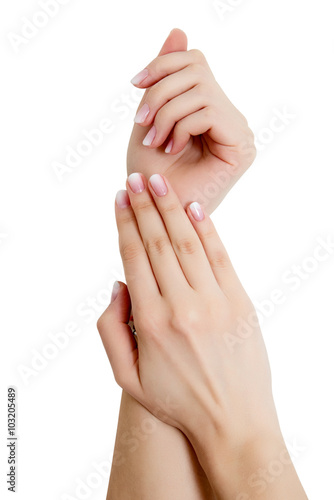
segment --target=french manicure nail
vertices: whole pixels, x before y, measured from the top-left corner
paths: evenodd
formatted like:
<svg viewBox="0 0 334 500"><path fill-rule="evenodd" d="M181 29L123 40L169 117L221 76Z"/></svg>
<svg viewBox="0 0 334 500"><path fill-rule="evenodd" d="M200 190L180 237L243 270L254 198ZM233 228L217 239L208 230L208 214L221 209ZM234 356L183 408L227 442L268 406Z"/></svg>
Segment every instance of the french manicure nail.
<svg viewBox="0 0 334 500"><path fill-rule="evenodd" d="M173 138L171 138L167 145L165 149L165 153L170 153L172 149L173 145Z"/></svg>
<svg viewBox="0 0 334 500"><path fill-rule="evenodd" d="M192 215L196 221L202 221L204 218L204 213L202 209L202 208L198 202L192 202L189 207L192 214Z"/></svg>
<svg viewBox="0 0 334 500"><path fill-rule="evenodd" d="M111 298L111 302L113 302L116 298L118 294L120 289L120 285L118 281L115 281L113 286Z"/></svg>
<svg viewBox="0 0 334 500"><path fill-rule="evenodd" d="M148 69L144 69L137 74L131 79L131 83L134 85L138 85L142 83L144 79L148 76Z"/></svg>
<svg viewBox="0 0 334 500"><path fill-rule="evenodd" d="M136 115L134 119L135 123L143 123L148 115L150 111L149 107L147 103L145 103L139 110Z"/></svg>
<svg viewBox="0 0 334 500"><path fill-rule="evenodd" d="M116 197L116 203L119 208L125 208L129 206L130 206L130 200L128 194L126 190L121 190L117 192Z"/></svg>
<svg viewBox="0 0 334 500"><path fill-rule="evenodd" d="M138 193L142 192L145 188L141 175L138 173L132 173L128 178L128 182L133 193Z"/></svg>
<svg viewBox="0 0 334 500"><path fill-rule="evenodd" d="M156 135L156 127L153 125L145 137L142 143L145 146L150 146L152 143Z"/></svg>
<svg viewBox="0 0 334 500"><path fill-rule="evenodd" d="M160 174L154 174L150 177L149 181L154 191L157 196L163 196L167 194L168 190L165 182L163 178Z"/></svg>

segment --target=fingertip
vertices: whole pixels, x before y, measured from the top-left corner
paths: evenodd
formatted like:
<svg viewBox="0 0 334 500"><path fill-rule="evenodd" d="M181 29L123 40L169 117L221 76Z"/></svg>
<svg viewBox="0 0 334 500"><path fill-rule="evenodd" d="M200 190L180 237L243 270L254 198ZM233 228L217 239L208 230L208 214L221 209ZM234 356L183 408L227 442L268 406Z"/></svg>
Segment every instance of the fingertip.
<svg viewBox="0 0 334 500"><path fill-rule="evenodd" d="M113 287L111 297L111 303L115 300L116 300L120 290L121 286L120 287L120 282L116 281L115 280Z"/></svg>
<svg viewBox="0 0 334 500"><path fill-rule="evenodd" d="M145 68L145 69L141 71L133 77L130 81L134 86L142 86L143 83L147 78L149 74L149 72L147 68Z"/></svg>
<svg viewBox="0 0 334 500"><path fill-rule="evenodd" d="M127 190L119 190L116 194L115 201L116 207L121 208L126 208L130 206L130 199Z"/></svg>
<svg viewBox="0 0 334 500"><path fill-rule="evenodd" d="M168 143L165 149L165 153L171 153L173 146L173 142L174 144L173 138L171 138Z"/></svg>
<svg viewBox="0 0 334 500"><path fill-rule="evenodd" d="M200 222L204 220L205 218L205 213L203 207L196 201L187 206L187 212L191 219L192 219L196 222Z"/></svg>

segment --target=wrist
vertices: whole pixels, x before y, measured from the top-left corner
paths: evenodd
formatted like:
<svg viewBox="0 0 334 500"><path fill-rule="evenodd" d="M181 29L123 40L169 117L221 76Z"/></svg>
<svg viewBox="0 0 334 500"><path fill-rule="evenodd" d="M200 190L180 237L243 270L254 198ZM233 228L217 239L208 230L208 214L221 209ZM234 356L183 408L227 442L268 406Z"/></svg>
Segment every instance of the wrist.
<svg viewBox="0 0 334 500"><path fill-rule="evenodd" d="M286 500L306 499L293 466L276 418L269 419L257 425L246 425L245 429L238 429L238 433L233 429L228 430L222 419L213 419L198 427L198 433L193 430L188 432L187 436L193 447L200 463L218 499L230 500L271 499L277 493L283 492L283 498L287 481L292 493L292 497L286 497Z"/></svg>

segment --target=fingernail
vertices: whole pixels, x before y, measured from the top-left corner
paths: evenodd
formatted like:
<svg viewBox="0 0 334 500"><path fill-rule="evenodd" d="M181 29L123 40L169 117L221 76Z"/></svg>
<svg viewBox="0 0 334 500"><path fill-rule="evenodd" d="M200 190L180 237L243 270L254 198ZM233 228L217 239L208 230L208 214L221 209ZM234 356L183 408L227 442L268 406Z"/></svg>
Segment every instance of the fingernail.
<svg viewBox="0 0 334 500"><path fill-rule="evenodd" d="M134 119L134 122L137 123L143 123L148 115L150 111L150 109L147 103L145 103L140 109L137 113Z"/></svg>
<svg viewBox="0 0 334 500"><path fill-rule="evenodd" d="M128 182L133 193L138 193L142 192L145 188L141 175L138 173L132 173L128 178Z"/></svg>
<svg viewBox="0 0 334 500"><path fill-rule="evenodd" d="M165 152L166 153L170 153L171 149L172 151L173 143L173 138L171 138L166 147Z"/></svg>
<svg viewBox="0 0 334 500"><path fill-rule="evenodd" d="M113 286L111 298L111 302L113 302L116 298L118 294L120 289L120 285L118 281L115 281Z"/></svg>
<svg viewBox="0 0 334 500"><path fill-rule="evenodd" d="M121 190L117 192L116 197L116 203L119 208L125 208L129 206L130 206L130 200L128 194L126 190Z"/></svg>
<svg viewBox="0 0 334 500"><path fill-rule="evenodd" d="M148 76L148 69L144 69L134 76L131 80L131 82L133 85L137 85L141 84L144 79Z"/></svg>
<svg viewBox="0 0 334 500"><path fill-rule="evenodd" d="M150 177L149 181L154 191L157 196L163 196L167 194L168 190L165 182L163 178L160 174L154 174Z"/></svg>
<svg viewBox="0 0 334 500"><path fill-rule="evenodd" d="M145 146L150 146L152 143L155 137L156 133L156 127L153 125L145 137L142 143Z"/></svg>
<svg viewBox="0 0 334 500"><path fill-rule="evenodd" d="M204 213L202 209L202 208L198 202L194 202L189 205L189 207L192 214L192 215L196 221L202 221L204 218Z"/></svg>

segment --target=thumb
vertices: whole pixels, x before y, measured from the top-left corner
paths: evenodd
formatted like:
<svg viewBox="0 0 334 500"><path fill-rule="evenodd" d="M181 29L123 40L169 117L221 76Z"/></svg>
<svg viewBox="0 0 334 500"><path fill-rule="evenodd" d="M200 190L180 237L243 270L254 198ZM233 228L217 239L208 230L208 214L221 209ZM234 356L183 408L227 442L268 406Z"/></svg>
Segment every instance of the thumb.
<svg viewBox="0 0 334 500"><path fill-rule="evenodd" d="M171 31L163 45L158 55L161 56L172 52L183 51L187 51L187 37L185 33L181 30L176 28Z"/></svg>
<svg viewBox="0 0 334 500"><path fill-rule="evenodd" d="M131 304L130 296L127 287L124 283L116 281L113 289L111 302L97 322L97 326L100 336L113 370L116 382L123 388L131 392L125 388L130 388L139 382L137 369L138 353L136 342L133 335L130 327L128 324L130 318Z"/></svg>

